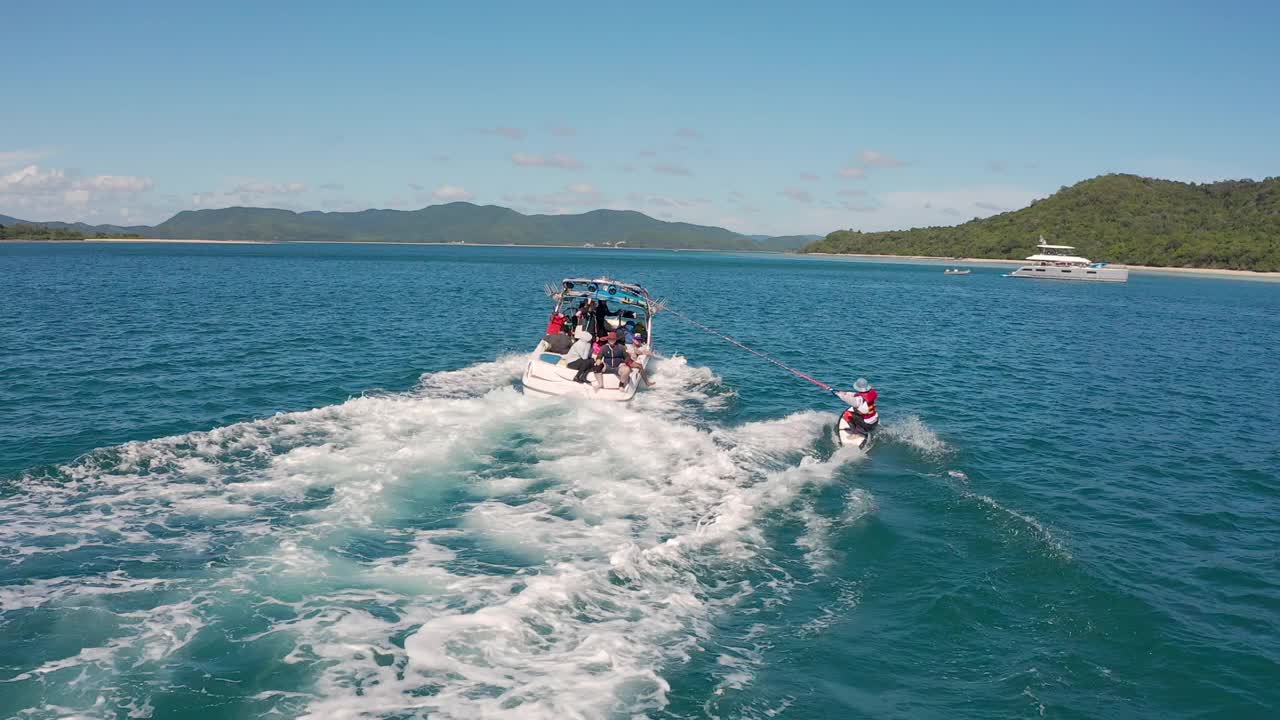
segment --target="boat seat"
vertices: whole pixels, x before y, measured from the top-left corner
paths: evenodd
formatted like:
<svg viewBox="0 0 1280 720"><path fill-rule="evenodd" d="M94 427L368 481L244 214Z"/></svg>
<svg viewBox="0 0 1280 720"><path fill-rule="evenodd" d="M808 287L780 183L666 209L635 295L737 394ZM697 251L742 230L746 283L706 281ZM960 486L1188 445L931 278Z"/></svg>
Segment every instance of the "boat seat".
<svg viewBox="0 0 1280 720"><path fill-rule="evenodd" d="M571 381L575 376L577 371L569 368L564 365L562 359L560 363L551 364L547 357L559 357L545 354L542 356L547 365L539 369L539 374L543 375L552 374L563 379ZM607 389L618 389L619 385L618 376L613 374L603 374L603 387ZM590 383L594 381L594 372L589 378Z"/></svg>

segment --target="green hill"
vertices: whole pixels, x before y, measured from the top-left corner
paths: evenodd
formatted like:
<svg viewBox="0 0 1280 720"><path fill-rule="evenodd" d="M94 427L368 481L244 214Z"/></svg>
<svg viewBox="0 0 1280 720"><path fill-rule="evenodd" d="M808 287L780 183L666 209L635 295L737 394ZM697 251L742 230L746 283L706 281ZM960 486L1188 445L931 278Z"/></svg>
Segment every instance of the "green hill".
<svg viewBox="0 0 1280 720"><path fill-rule="evenodd" d="M678 222L665 222L634 211L597 210L575 215L525 215L508 208L457 202L409 211L371 209L357 212L295 212L287 210L245 207L183 211L157 226L92 226L81 223L35 222L0 215L0 225L23 229L9 238L46 239L77 239L81 237L135 235L152 238L219 240L388 242L460 242L468 244L563 245L618 245L634 248L697 249L743 251L793 251L819 236L748 237L722 228Z"/></svg>
<svg viewBox="0 0 1280 720"><path fill-rule="evenodd" d="M184 211L146 232L149 237L177 239L303 241L460 242L471 244L567 245L622 243L624 247L649 248L686 248L732 250L760 250L761 246L749 238L722 228L661 221L633 211L598 210L575 215L525 215L503 207L457 202L410 211L368 210L357 212L307 212L239 207L211 210Z"/></svg>
<svg viewBox="0 0 1280 720"><path fill-rule="evenodd" d="M1021 209L958 225L883 232L837 231L803 248L804 252L885 254L951 257L1020 258L1032 253L1037 237L1042 235L1051 242L1076 246L1082 254L1099 261L1171 267L1193 267L1280 271L1280 178L1194 184L1117 174L1085 180Z"/></svg>

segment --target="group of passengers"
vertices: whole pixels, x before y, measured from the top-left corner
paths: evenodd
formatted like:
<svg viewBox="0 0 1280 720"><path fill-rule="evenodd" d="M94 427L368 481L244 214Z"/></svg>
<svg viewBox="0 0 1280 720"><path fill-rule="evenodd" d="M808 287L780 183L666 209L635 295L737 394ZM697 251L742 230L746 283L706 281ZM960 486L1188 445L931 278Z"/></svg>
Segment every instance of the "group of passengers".
<svg viewBox="0 0 1280 720"><path fill-rule="evenodd" d="M647 343L647 332L643 323L637 323L634 312L610 309L606 301L587 298L582 300L571 314L554 313L547 327L546 343L547 351L564 356L566 367L576 371L574 382L586 383L589 376L594 376L593 385L597 390L603 387L603 376L608 373L618 376L619 387L626 387L633 371L649 386L654 385L645 370L642 358L654 354ZM610 327L608 317L618 317L617 328Z"/></svg>

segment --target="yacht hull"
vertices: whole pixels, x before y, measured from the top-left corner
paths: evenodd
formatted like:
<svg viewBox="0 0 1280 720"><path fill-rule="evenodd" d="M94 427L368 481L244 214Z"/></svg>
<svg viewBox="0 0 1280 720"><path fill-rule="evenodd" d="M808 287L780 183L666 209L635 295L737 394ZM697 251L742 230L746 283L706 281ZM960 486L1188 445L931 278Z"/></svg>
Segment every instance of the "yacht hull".
<svg viewBox="0 0 1280 720"><path fill-rule="evenodd" d="M1033 265L1020 267L1006 276L1010 277L1040 279L1102 282L1128 282L1128 270L1124 268L1100 267L1064 267Z"/></svg>

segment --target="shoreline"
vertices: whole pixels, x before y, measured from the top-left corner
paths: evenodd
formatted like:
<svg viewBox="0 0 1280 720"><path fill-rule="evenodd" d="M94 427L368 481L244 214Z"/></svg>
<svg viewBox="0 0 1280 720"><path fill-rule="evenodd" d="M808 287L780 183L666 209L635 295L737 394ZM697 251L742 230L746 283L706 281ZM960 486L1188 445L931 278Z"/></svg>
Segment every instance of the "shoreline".
<svg viewBox="0 0 1280 720"><path fill-rule="evenodd" d="M804 253L800 255L828 258L852 258L883 261L908 261L919 264L944 265L966 265L1018 267L1026 264L1026 259L952 258L932 256L837 253ZM1209 268L1197 268L1131 265L1120 263L1109 263L1107 266L1126 269L1132 272L1142 273L1218 277L1270 281L1280 281L1280 271L1261 271Z"/></svg>
<svg viewBox="0 0 1280 720"><path fill-rule="evenodd" d="M807 253L758 250L719 250L700 248L653 248L598 246L587 248L580 245L539 245L507 243L462 243L407 241L272 241L139 238L85 238L74 240L38 240L4 239L0 243L38 243L61 244L106 243L147 243L257 245L337 244L350 245L401 245L424 246L542 248L604 250L640 250L674 252L718 252L763 254L834 259L844 258L886 262L905 261L915 264L997 266L1019 266L1026 263L1023 259L957 258L933 256L848 253ZM1194 268L1115 264L1110 265L1139 273L1214 277L1269 281L1280 281L1280 272L1208 268Z"/></svg>

